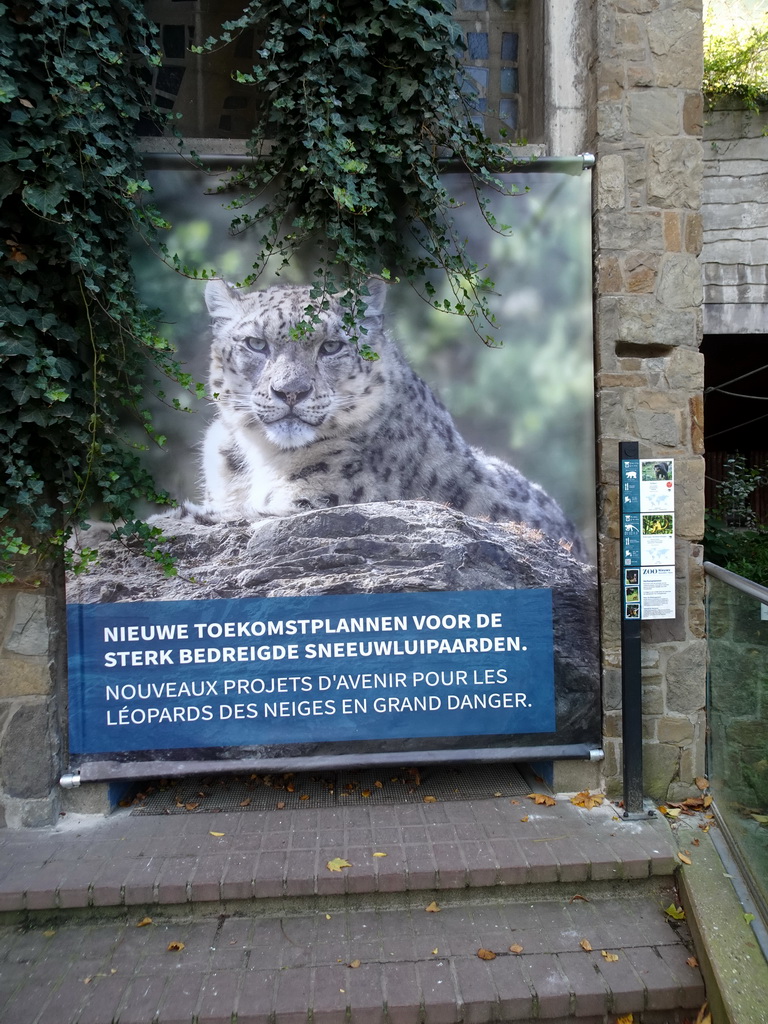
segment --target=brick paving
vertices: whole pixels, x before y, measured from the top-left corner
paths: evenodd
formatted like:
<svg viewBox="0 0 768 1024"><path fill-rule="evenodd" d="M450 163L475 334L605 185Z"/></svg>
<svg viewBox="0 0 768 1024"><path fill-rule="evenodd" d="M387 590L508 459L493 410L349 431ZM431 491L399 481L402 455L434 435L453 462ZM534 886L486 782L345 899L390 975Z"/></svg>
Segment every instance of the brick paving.
<svg viewBox="0 0 768 1024"><path fill-rule="evenodd" d="M0 1021L4 1024L475 1024L496 1021L609 1022L631 1012L635 1023L676 1024L694 1018L705 997L700 972L686 961L692 955L662 911L673 898L674 843L663 820L624 823L610 806L586 811L560 799L554 808L505 799L438 805L134 817L122 811L106 819L65 819L56 829L0 833ZM334 873L325 866L335 856L352 865ZM497 954L492 961L477 957L481 947Z"/></svg>

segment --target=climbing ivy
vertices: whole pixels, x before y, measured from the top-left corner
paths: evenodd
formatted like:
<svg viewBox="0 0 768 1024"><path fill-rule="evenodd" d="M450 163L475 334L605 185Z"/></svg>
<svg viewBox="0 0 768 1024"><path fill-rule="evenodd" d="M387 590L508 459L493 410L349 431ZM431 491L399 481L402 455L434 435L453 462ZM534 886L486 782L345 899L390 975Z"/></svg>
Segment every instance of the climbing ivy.
<svg viewBox="0 0 768 1024"><path fill-rule="evenodd" d="M177 365L172 349L156 330L156 319L136 297L129 256L131 238L137 231L152 243L165 225L146 202L148 191L133 137L152 67L160 63L155 34L139 0L0 0L0 215L3 233L2 283L4 303L0 318L0 582L11 579L13 561L33 544L41 554L56 553L93 510L123 535L139 534L148 552L174 571L157 544L159 531L141 520L137 507L171 501L143 467L141 450L165 440L154 430L146 399L148 383L161 393L164 378L201 391ZM253 86L258 99L250 162L224 186L231 192L235 230L259 229L252 282L270 259L285 260L307 242L319 246L316 295L349 288L348 320L354 326L368 277L403 276L438 306L432 273L447 273L454 297L439 304L448 312L469 317L484 340L492 343L494 321L485 297L492 284L455 231L450 214L456 205L439 176L448 157L469 171L478 188L479 207L497 231L479 188L503 188L495 175L509 166L509 148L490 142L471 117L457 54L461 38L446 0L257 0L197 50L208 51L253 28L260 40L256 64L236 73L237 80Z"/></svg>
<svg viewBox="0 0 768 1024"><path fill-rule="evenodd" d="M146 410L147 377L170 377L188 385L166 341L157 334L153 318L135 297L128 244L133 231L152 232L157 225L139 201L149 189L135 151L134 127L143 105L143 75L157 59L153 31L138 0L48 0L0 6L0 97L5 108L0 125L0 212L3 230L0 405L0 582L10 578L10 563L33 542L43 555L59 548L96 505L101 519L120 525L122 534L141 533L149 550L162 560L154 542L158 532L141 521L134 510L138 501L168 502L142 465L141 448L162 443ZM131 440L130 419L140 426L139 441Z"/></svg>
<svg viewBox="0 0 768 1024"><path fill-rule="evenodd" d="M225 188L233 193L234 230L258 229L258 254L248 284L258 277L269 259L284 262L309 242L318 248L315 295L344 291L349 297L348 321L354 326L357 299L370 276L406 278L437 306L431 274L446 273L453 298L438 303L447 312L469 317L484 340L492 344L494 320L485 298L492 284L454 229L451 213L456 204L441 180L449 157L474 177L480 211L497 231L506 229L493 220L480 188L504 189L496 174L510 165L510 146L491 142L473 118L471 89L459 61L463 41L448 0L368 0L255 0L246 6L241 17L223 25L222 34L195 48L200 54L224 46L249 29L259 41L254 67L234 73L235 80L254 87L258 107L248 152L257 158L232 175Z"/></svg>

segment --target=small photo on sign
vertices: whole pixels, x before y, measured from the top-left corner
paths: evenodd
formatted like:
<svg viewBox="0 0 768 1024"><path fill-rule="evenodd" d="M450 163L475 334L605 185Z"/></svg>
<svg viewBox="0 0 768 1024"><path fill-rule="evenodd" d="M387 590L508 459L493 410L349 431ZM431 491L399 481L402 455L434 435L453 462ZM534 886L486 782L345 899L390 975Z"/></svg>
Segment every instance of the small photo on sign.
<svg viewBox="0 0 768 1024"><path fill-rule="evenodd" d="M639 589L636 585L635 587L625 587L625 601L628 603L635 603L639 602Z"/></svg>
<svg viewBox="0 0 768 1024"><path fill-rule="evenodd" d="M672 481L673 477L673 460L641 460L641 479L644 481Z"/></svg>
<svg viewBox="0 0 768 1024"><path fill-rule="evenodd" d="M639 604L632 605L626 605L626 618L639 618Z"/></svg>
<svg viewBox="0 0 768 1024"><path fill-rule="evenodd" d="M625 585L630 586L639 584L639 573L637 569L626 569L625 572Z"/></svg>

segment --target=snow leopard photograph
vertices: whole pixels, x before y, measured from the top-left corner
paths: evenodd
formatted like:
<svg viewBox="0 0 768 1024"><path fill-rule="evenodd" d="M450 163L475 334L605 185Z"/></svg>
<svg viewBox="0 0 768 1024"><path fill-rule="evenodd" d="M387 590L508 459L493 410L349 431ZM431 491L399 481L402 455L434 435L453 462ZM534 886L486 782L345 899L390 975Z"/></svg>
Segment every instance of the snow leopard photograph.
<svg viewBox="0 0 768 1024"><path fill-rule="evenodd" d="M170 156L147 160L154 203L170 226L164 241L165 260L145 247L134 254L136 284L145 305L159 311L160 332L173 346L193 386L165 385L151 412L164 444L150 445L136 432L154 478L174 504L141 510L173 565L171 573L145 556L141 545L117 538L100 544L95 566L68 579L70 678L83 677L75 735L82 751L99 751L104 735L104 651L88 636L123 638L136 629L196 632L197 647L176 638L165 653L179 645L189 669L164 670L137 650L118 651L111 678L138 681L208 678L208 687L292 686L313 691L304 703L295 694L285 704L323 708L324 680L353 671L405 686L401 660L361 658L362 641L336 642L329 612L343 607L344 622L386 607L366 622L435 621L435 637L416 634L407 644L443 643L434 663L444 679L480 676L487 685L515 678L534 695L530 713L415 714L407 707L380 715L367 712L329 720L296 710L275 724L264 723L262 702L219 696L206 722L147 725L112 733L113 751L147 758L160 749L182 749L187 759L221 759L243 748L260 757L361 754L510 745L580 750L599 738L590 181L579 161L541 161L511 173L517 194L489 193L488 212L511 229L495 231L478 211L475 185L462 173L445 174L458 238L463 236L489 286L490 342L468 317L445 311L456 297L438 272L426 290L397 279L396 268L363 280L353 296L355 326L345 316L351 295L343 290L314 295L317 252L265 267L253 280L255 236L231 230L232 213L210 174ZM504 638L474 634L475 622L508 622L511 657L495 661L479 647ZM323 643L291 641L281 630L324 622ZM440 693L424 683L414 699L441 703ZM227 641L241 626L247 641Z"/></svg>
<svg viewBox="0 0 768 1024"><path fill-rule="evenodd" d="M588 219L583 216L585 182L578 176L527 172L528 189L511 199L514 230L507 234L489 232L459 175L450 187L463 201L455 216L490 267L495 287L490 304L498 322L492 347L484 344L467 319L441 311L448 287L437 277L431 303L407 284L371 279L359 299L362 310L361 336L375 358L368 357L344 327L341 296L326 297L327 310L314 301L317 322L311 332L298 338L296 330L311 306L312 260L265 272L249 287L237 286L249 272L249 236L228 233L230 213L202 174L163 168L155 170L152 181L159 205L174 226L167 244L185 265L205 267L212 280L197 280L163 275L152 257L142 253L136 269L143 297L164 312L164 328L194 379L206 383L203 405L184 392L175 397L190 414L183 418L159 408L156 415L169 444L147 454L159 481L180 503L175 515L211 524L292 515L309 510L373 502L430 501L482 520L521 524L544 535L580 561L594 562L593 387Z"/></svg>

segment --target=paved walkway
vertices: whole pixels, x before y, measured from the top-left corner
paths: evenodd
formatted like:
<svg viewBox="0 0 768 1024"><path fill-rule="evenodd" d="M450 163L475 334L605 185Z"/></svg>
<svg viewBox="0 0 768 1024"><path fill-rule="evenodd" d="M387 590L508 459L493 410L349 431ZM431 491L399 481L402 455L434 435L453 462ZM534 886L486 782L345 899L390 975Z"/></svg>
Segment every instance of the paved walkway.
<svg viewBox="0 0 768 1024"><path fill-rule="evenodd" d="M674 898L675 846L664 821L623 822L610 805L585 811L560 798L554 808L506 798L440 804L136 817L123 810L106 819L63 819L57 829L0 834L0 1020L5 1024L213 1024L442 1024L540 1020L614 1023L622 1015L657 1024L694 1020L704 996L701 978L679 931L662 911ZM349 864L330 870L336 857Z"/></svg>

